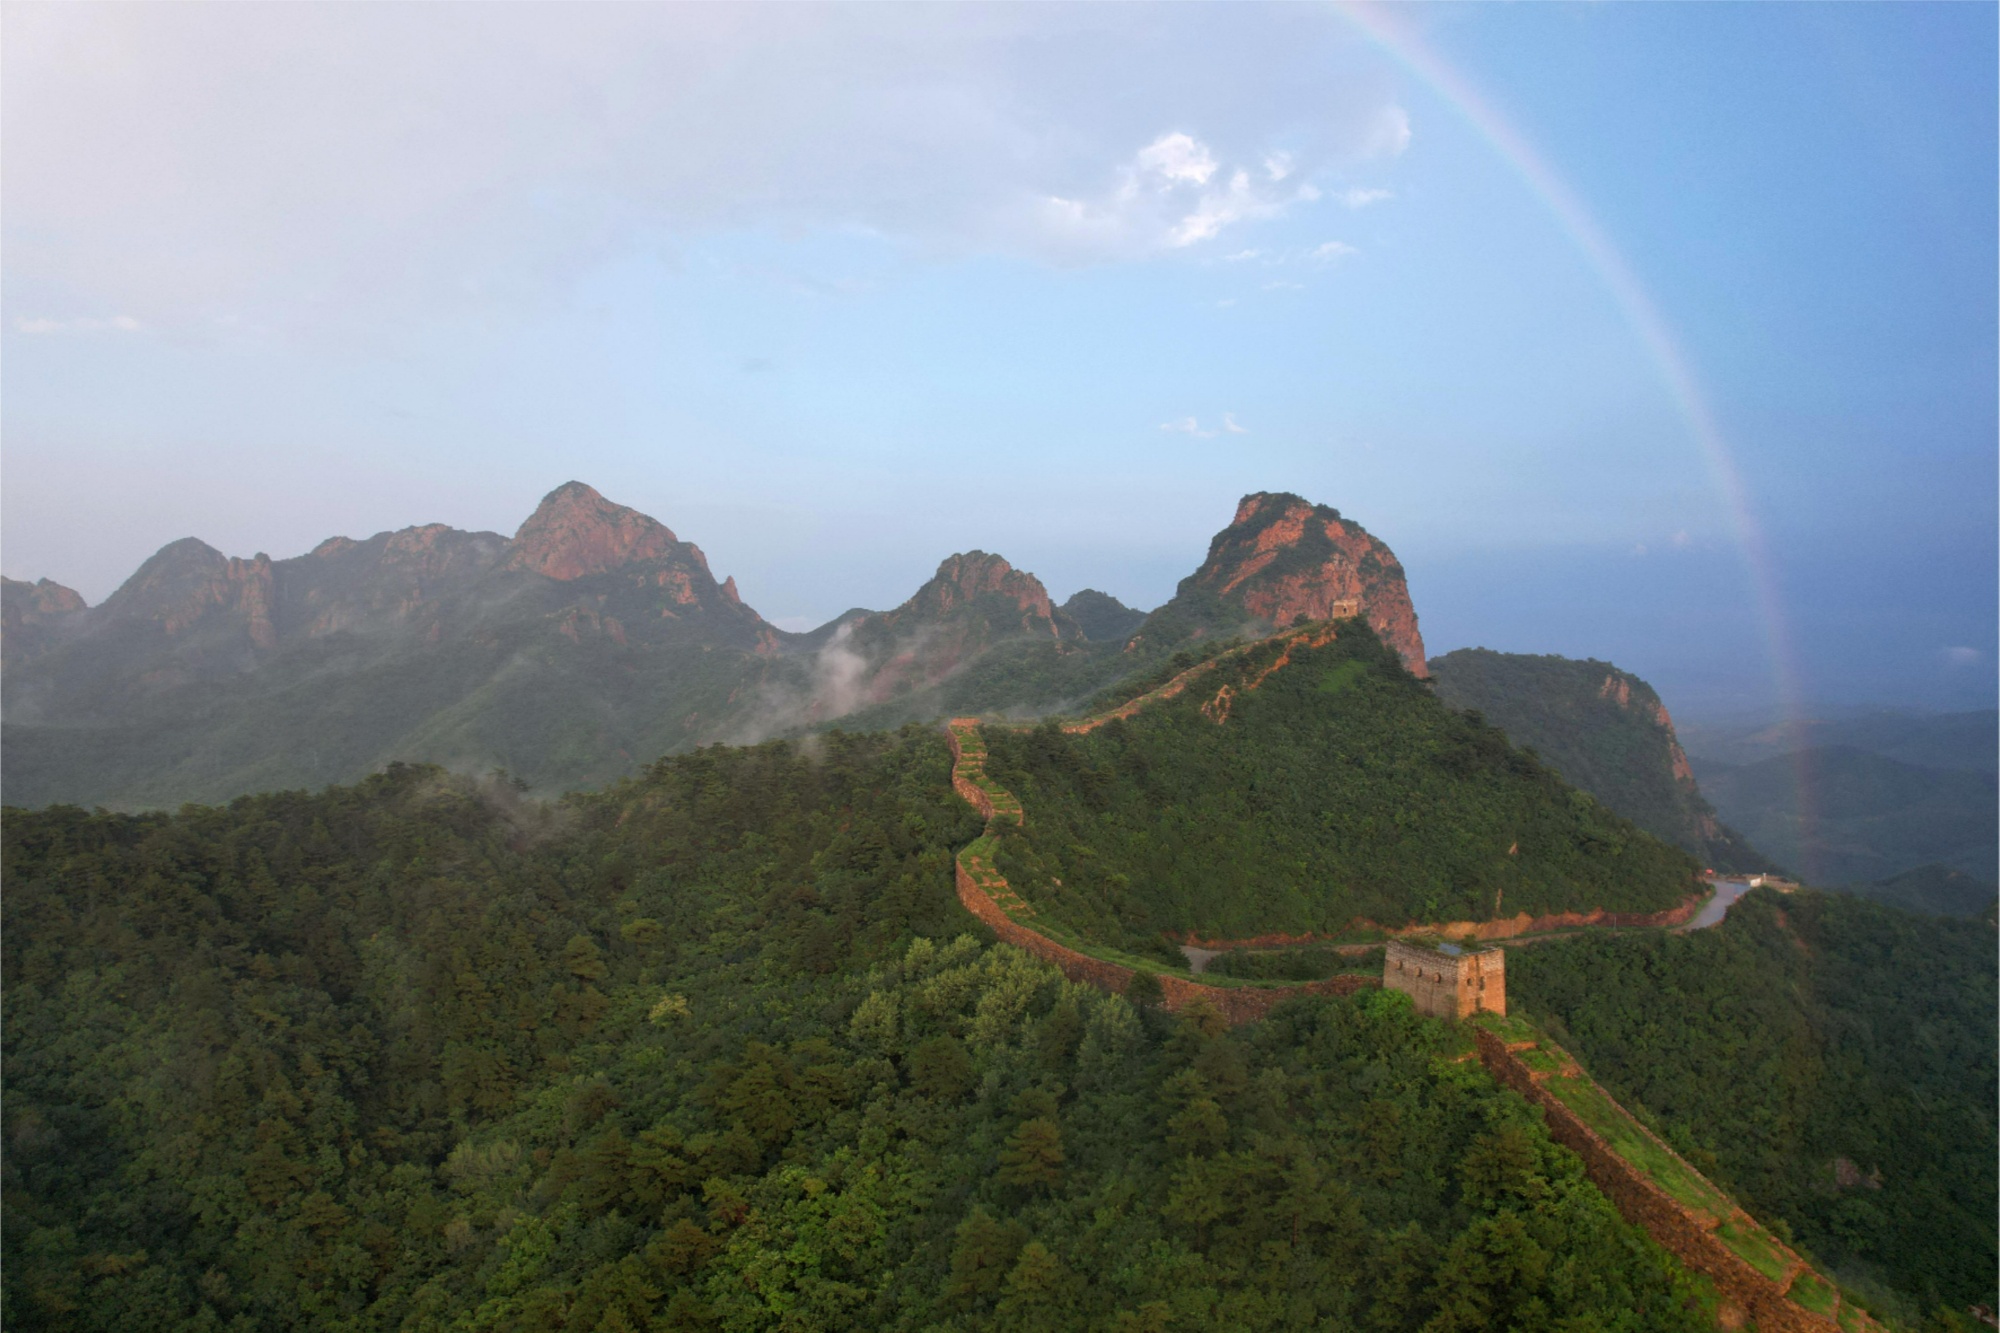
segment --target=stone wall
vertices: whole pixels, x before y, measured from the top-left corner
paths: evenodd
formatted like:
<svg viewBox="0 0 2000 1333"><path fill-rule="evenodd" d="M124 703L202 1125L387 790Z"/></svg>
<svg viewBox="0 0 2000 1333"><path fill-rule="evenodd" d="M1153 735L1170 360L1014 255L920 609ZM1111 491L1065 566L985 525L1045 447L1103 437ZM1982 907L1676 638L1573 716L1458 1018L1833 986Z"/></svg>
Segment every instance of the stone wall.
<svg viewBox="0 0 2000 1333"><path fill-rule="evenodd" d="M1039 932L1010 916L986 885L994 888L1024 911L1032 910L1014 896L996 867L982 861L977 872L968 863L970 848L954 859L958 900L1002 940L1056 966L1069 980L1123 995L1136 975L1134 969L1084 954ZM1279 1003L1297 994L1348 994L1380 984L1372 977L1344 975L1317 982L1278 987L1257 986L1217 987L1168 975L1157 975L1165 1006L1174 1012L1200 1001L1209 1004L1233 1024L1260 1019ZM963 746L959 729L978 725L971 719L955 719L947 731L954 758L953 789L987 819L990 833L995 816L993 800L970 773L979 760Z"/></svg>
<svg viewBox="0 0 2000 1333"><path fill-rule="evenodd" d="M1511 1044L1485 1028L1474 1029L1481 1063L1501 1082L1541 1108L1551 1137L1581 1157L1589 1177L1628 1221L1643 1228L1686 1267L1712 1282L1727 1303L1754 1320L1760 1333L1840 1333L1844 1323L1806 1310L1785 1297L1788 1289L1809 1267L1799 1256L1773 1241L1787 1264L1783 1281L1773 1281L1734 1252L1714 1232L1728 1220L1756 1225L1739 1207L1729 1218L1715 1219L1680 1203L1655 1184L1639 1167L1625 1159L1594 1129L1540 1083L1542 1077L1516 1055L1532 1043ZM1848 1310L1845 1328L1881 1333L1880 1327L1857 1310ZM1671 1149L1654 1139L1660 1152L1671 1154Z"/></svg>
<svg viewBox="0 0 2000 1333"><path fill-rule="evenodd" d="M1362 917L1349 922L1348 933L1379 932L1391 938L1422 935L1479 942L1498 941L1521 935L1561 929L1590 927L1663 928L1684 925L1694 917L1713 891L1711 885L1691 894L1673 907L1651 913L1612 912L1601 909L1531 916L1527 913L1481 921L1464 921L1385 927ZM1347 935L1274 933L1238 939L1200 937L1188 931L1182 943L1214 952L1226 952L1234 949L1323 945L1330 947L1364 949L1373 945L1342 945L1334 943Z"/></svg>
<svg viewBox="0 0 2000 1333"><path fill-rule="evenodd" d="M1083 954L1010 918L986 891L980 888L961 860L956 866L957 896L966 909L991 928L1000 939L1056 966L1069 980L1121 995L1127 990L1135 975L1134 969ZM1165 1007L1174 1012L1200 1001L1209 1004L1234 1025L1262 1018L1279 1003L1297 994L1348 994L1380 984L1372 977L1348 974L1321 981L1281 987L1217 987L1164 974L1158 975Z"/></svg>

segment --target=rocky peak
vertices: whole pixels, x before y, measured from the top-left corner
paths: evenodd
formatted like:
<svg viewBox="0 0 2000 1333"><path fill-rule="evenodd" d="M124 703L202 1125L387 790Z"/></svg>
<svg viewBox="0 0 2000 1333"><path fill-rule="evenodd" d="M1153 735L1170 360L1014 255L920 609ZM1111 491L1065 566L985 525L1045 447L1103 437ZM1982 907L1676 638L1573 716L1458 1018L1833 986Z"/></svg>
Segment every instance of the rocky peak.
<svg viewBox="0 0 2000 1333"><path fill-rule="evenodd" d="M4 608L5 624L10 628L18 622L53 618L87 609L87 604L81 595L72 589L44 578L33 583L0 577L0 608Z"/></svg>
<svg viewBox="0 0 2000 1333"><path fill-rule="evenodd" d="M40 653L60 631L58 627L73 624L72 618L87 609L84 599L75 591L45 578L33 583L0 577L0 660L10 665Z"/></svg>
<svg viewBox="0 0 2000 1333"><path fill-rule="evenodd" d="M1653 688L1641 679L1614 668L1607 673L1598 691L1599 697L1646 718L1664 732L1673 778L1693 786L1695 778L1685 752L1679 743L1672 719L1663 702ZM1705 836L1715 836L1711 828Z"/></svg>
<svg viewBox="0 0 2000 1333"><path fill-rule="evenodd" d="M551 491L518 530L502 567L530 571L562 582L606 572L637 562L656 561L671 555L679 542L674 533L661 523L633 509L610 502L586 484L573 481Z"/></svg>
<svg viewBox="0 0 2000 1333"><path fill-rule="evenodd" d="M1062 633L1049 594L1036 576L1013 568L1003 557L978 550L947 556L931 579L896 613L924 619L943 618L989 594L1004 597L1020 611L1023 628L1061 638Z"/></svg>
<svg viewBox="0 0 2000 1333"><path fill-rule="evenodd" d="M1425 674L1424 648L1400 563L1387 546L1329 506L1314 504L1294 494L1262 492L1244 496L1229 527L1216 534L1202 567L1183 584L1180 595L1205 593L1269 625L1283 626L1301 617L1314 620L1361 614L1417 675Z"/></svg>
<svg viewBox="0 0 2000 1333"><path fill-rule="evenodd" d="M170 636L178 635L218 613L240 618L253 646L267 649L277 646L271 617L274 579L271 557L261 552L250 559L230 558L192 536L170 543L148 560L103 603L99 613L109 622L151 622Z"/></svg>

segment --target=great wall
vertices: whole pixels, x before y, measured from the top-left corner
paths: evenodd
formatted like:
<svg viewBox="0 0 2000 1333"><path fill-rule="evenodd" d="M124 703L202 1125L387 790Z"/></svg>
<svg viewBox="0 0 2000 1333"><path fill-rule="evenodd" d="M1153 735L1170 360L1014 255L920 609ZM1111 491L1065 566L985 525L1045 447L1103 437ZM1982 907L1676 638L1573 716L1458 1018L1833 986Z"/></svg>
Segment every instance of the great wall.
<svg viewBox="0 0 2000 1333"><path fill-rule="evenodd" d="M1579 1156L1589 1178L1628 1222L1638 1226L1715 1290L1718 1328L1739 1329L1752 1320L1758 1333L1883 1333L1882 1326L1638 1121L1587 1074L1572 1057L1521 1018L1486 1012L1467 1019L1478 1060L1495 1079L1541 1109L1550 1137ZM1052 964L1071 981L1124 995L1142 970L1072 948L1024 922L1036 913L999 872L995 854L1004 828L1025 826L1022 803L986 772L987 751L979 718L954 718L948 723L953 789L985 819L982 835L960 851L955 862L957 896L998 938ZM1216 986L1152 971L1169 1012L1204 1003L1233 1025L1261 1019L1280 1003L1299 995L1347 995L1383 984L1373 977L1349 973L1318 982ZM1685 925L1707 897L1697 893L1673 908L1651 914L1592 912L1415 926L1381 932L1389 938L1416 934L1485 941L1568 927L1610 926L1663 928ZM1064 725L1065 732L1084 733L1178 695L1225 661L1257 645L1246 645L1181 672L1162 685L1101 715ZM1290 649L1306 639L1319 644L1332 637L1331 625L1292 633L1280 658L1243 686L1247 693L1290 659ZM1187 943L1226 948L1313 943L1314 936L1268 935L1240 941L1196 941L1191 934ZM1225 684L1201 711L1219 725L1226 722L1235 691Z"/></svg>
<svg viewBox="0 0 2000 1333"><path fill-rule="evenodd" d="M1719 1324L1738 1329L1748 1317L1760 1333L1881 1333L1882 1326L1844 1298L1839 1288L1704 1177L1597 1085L1569 1054L1521 1019L1482 1014L1469 1021L1480 1062L1496 1079L1541 1109L1551 1138L1581 1157L1589 1178L1629 1222L1642 1227L1688 1269L1709 1280L1720 1299Z"/></svg>
<svg viewBox="0 0 2000 1333"><path fill-rule="evenodd" d="M997 867L993 857L1000 826L1021 824L1023 816L1019 801L984 774L986 752L977 719L953 719L948 732L954 756L953 788L987 820L983 835L958 853L955 874L959 901L1003 940L1056 966L1069 980L1123 995L1131 986L1139 970L1073 949L1015 919L1019 916L1033 917L1033 908L1017 896ZM1166 974L1155 974L1167 1009L1178 1010L1201 1000L1235 1024L1261 1018L1282 1001L1296 994L1346 994L1379 984L1371 977L1344 974L1324 981L1290 985L1219 987Z"/></svg>

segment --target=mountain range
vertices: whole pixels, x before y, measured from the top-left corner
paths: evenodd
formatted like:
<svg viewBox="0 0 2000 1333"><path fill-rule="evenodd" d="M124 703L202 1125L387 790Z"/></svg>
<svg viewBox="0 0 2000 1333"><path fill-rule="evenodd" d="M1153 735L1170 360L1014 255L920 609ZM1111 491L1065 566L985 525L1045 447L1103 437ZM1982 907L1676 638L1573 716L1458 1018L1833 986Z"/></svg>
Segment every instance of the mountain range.
<svg viewBox="0 0 2000 1333"><path fill-rule="evenodd" d="M657 521L574 481L552 491L511 537L428 524L357 540L334 536L298 558L230 557L191 537L164 546L98 607L50 581L4 583L4 776L8 803L155 807L353 780L395 761L424 761L481 773L498 767L544 791L591 787L630 773L660 755L714 742L743 742L825 726L876 727L963 710L1038 713L1078 699L1193 644L1333 615L1362 615L1414 672L1424 672L1424 649L1401 567L1388 547L1336 511L1288 494L1251 494L1171 601L1147 615L1090 589L1057 606L1039 579L982 550L951 555L907 601L887 612L856 608L805 634L778 630L746 603L732 578L717 581L701 549Z"/></svg>

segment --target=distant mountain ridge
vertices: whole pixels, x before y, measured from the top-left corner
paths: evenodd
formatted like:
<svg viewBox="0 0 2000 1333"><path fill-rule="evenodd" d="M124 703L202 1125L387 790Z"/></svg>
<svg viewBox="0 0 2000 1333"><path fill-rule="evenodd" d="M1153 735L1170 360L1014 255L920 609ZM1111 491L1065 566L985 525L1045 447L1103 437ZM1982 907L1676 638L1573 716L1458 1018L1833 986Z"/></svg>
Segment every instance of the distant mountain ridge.
<svg viewBox="0 0 2000 1333"><path fill-rule="evenodd" d="M1961 916L1991 905L2000 877L2000 822L1995 812L1996 751L2000 751L2000 713L1990 710L1937 714L1880 711L1841 718L1803 719L1746 727L1708 726L1689 732L1692 764L1723 815L1813 880L1914 910Z"/></svg>
<svg viewBox="0 0 2000 1333"><path fill-rule="evenodd" d="M1438 697L1455 707L1476 712L1504 731L1515 744L1530 748L1566 778L1645 830L1701 858L1704 864L1722 871L1759 871L1776 867L1742 835L1722 822L1701 790L1664 703L1646 681L1607 662L1498 652L1478 648L1453 651L1430 663Z"/></svg>
<svg viewBox="0 0 2000 1333"><path fill-rule="evenodd" d="M803 635L776 629L744 601L732 577L717 582L702 551L664 524L573 481L550 492L511 537L430 524L358 539L332 537L298 558L229 557L193 537L168 544L96 609L61 584L6 581L0 592L4 620L5 798L18 806L66 801L140 808L355 779L396 759L481 771L501 766L545 789L599 785L663 754L714 741L743 742L829 724L880 726L971 711L1032 715L1084 698L1196 641L1262 633L1298 618L1360 613L1420 672L1423 648L1400 565L1387 547L1333 510L1285 493L1250 494L1173 600L1147 616L1093 591L1058 607L1035 576L983 550L949 556L908 601L890 611L853 610Z"/></svg>
<svg viewBox="0 0 2000 1333"><path fill-rule="evenodd" d="M1696 759L1696 770L1719 807L1742 821L1747 834L1813 882L1825 885L1855 885L1892 878L1926 865L1941 865L1992 885L2000 874L2000 816L1996 815L1996 779L1991 772L1927 768L1850 746L1818 746L1739 767Z"/></svg>

